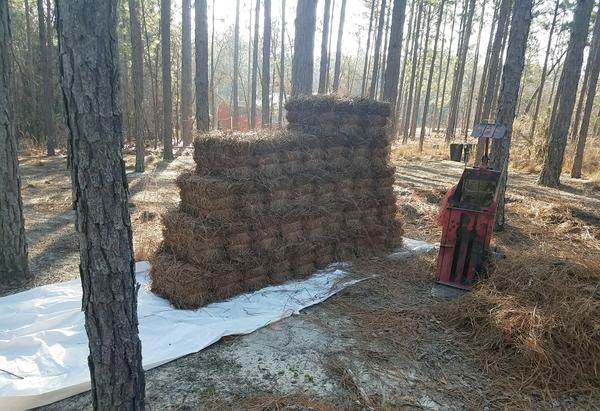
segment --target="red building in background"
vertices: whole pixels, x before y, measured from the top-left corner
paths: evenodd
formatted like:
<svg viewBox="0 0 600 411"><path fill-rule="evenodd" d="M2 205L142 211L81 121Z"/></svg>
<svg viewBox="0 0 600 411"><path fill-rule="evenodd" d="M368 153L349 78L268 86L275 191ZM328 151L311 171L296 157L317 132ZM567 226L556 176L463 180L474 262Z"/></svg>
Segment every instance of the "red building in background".
<svg viewBox="0 0 600 411"><path fill-rule="evenodd" d="M217 111L217 125L219 130L233 130L233 119L230 107L226 103L222 101L218 106ZM247 109L241 105L239 109L240 113L238 121L239 127L238 131L247 131L250 129L249 124L249 120L247 114L246 115ZM262 124L260 116L260 113L257 113L257 117L255 119L256 128L261 128Z"/></svg>

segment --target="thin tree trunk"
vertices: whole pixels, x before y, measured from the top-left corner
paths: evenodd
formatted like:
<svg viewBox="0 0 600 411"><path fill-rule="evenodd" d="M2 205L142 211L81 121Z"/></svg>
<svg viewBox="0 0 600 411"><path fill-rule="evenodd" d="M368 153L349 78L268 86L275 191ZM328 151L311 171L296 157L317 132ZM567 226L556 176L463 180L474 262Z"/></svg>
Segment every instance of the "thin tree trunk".
<svg viewBox="0 0 600 411"><path fill-rule="evenodd" d="M27 244L25 233L20 179L18 166L17 149L17 142L14 118L12 84L12 63L11 40L8 2L0 0L0 158L3 158L0 162L0 281L4 284L15 280L19 281L29 277Z"/></svg>
<svg viewBox="0 0 600 411"><path fill-rule="evenodd" d="M239 103L238 99L239 75L239 44L240 22L239 24L240 16L240 0L236 0L235 22L234 31L234 41L233 64L233 73L232 102L233 109L232 120L232 126L233 130L239 130Z"/></svg>
<svg viewBox="0 0 600 411"><path fill-rule="evenodd" d="M254 27L253 49L252 66L252 74L251 97L250 106L251 104L250 119L250 128L254 129L256 126L256 114L257 108L256 104L257 96L258 51L259 45L259 33L260 11L260 0L256 0L255 10Z"/></svg>
<svg viewBox="0 0 600 411"><path fill-rule="evenodd" d="M412 28L415 23L416 14L415 9L416 2L412 2L409 13L410 15L407 34L405 42L403 63L399 78L399 82L397 92L397 100L393 103L395 104L394 123L394 134L398 132L397 128L403 124L402 119L400 115L401 111L406 106L401 103L404 96L403 86L404 88L406 70L408 66L409 56L412 54L411 47L413 40L414 33Z"/></svg>
<svg viewBox="0 0 600 411"><path fill-rule="evenodd" d="M146 21L146 15L147 13L144 0L140 0L141 9L142 27L144 32L145 44L145 51L151 86L152 104L153 110L155 113L159 113L158 78L158 65L159 55L157 52L154 61L155 70L153 67L152 57L150 49L151 41L148 32ZM154 142L156 147L157 140L162 134L163 131L161 127L160 116L153 116L152 123L154 131ZM142 117L142 130L144 130L144 124L147 124ZM159 44L155 44L158 52ZM150 131L148 125L147 130L149 134Z"/></svg>
<svg viewBox="0 0 600 411"><path fill-rule="evenodd" d="M383 99L384 87L384 79L387 60L387 55L389 39L389 35L391 12L391 5L392 4L388 3L387 9L384 38L383 53L381 63L381 67L379 77L379 99Z"/></svg>
<svg viewBox="0 0 600 411"><path fill-rule="evenodd" d="M320 66L320 70L318 92L320 94L326 93L326 88L328 68L329 54L328 48L329 38L330 13L331 11L331 0L325 0L324 8L323 27L321 43Z"/></svg>
<svg viewBox="0 0 600 411"><path fill-rule="evenodd" d="M492 24L488 41L485 58L477 99L477 102L475 112L475 119L474 123L477 123L481 121L481 115L483 108L484 97L485 98L487 78L489 70L489 65L494 39L500 4L500 0L496 0L494 4L494 13L492 19Z"/></svg>
<svg viewBox="0 0 600 411"><path fill-rule="evenodd" d="M369 20L369 26L367 38L367 43L366 47L364 64L363 71L362 83L361 88L361 96L365 95L367 79L368 74L369 58L371 40L371 36L373 28L373 21L375 14L376 4L376 0L371 0L371 10Z"/></svg>
<svg viewBox="0 0 600 411"><path fill-rule="evenodd" d="M181 102L180 119L182 131L182 137L183 145L186 146L191 143L191 135L193 119L192 112L192 66L191 43L191 0L182 0L182 29L181 52Z"/></svg>
<svg viewBox="0 0 600 411"><path fill-rule="evenodd" d="M332 1L330 14L329 27L328 43L327 50L328 48L327 59L326 79L325 88L325 92L328 93L331 88L331 79L330 72L331 68L332 48L332 40L333 34L334 20L335 0Z"/></svg>
<svg viewBox="0 0 600 411"><path fill-rule="evenodd" d="M286 17L285 13L286 7L286 0L282 0L281 23L281 38L280 55L279 88L278 116L278 125L281 127L283 124L283 106L285 78L285 37Z"/></svg>
<svg viewBox="0 0 600 411"><path fill-rule="evenodd" d="M43 109L41 109L43 126L43 132L46 138L46 146L47 156L55 156L55 141L56 135L53 114L54 100L53 95L52 72L52 67L50 59L50 49L51 45L48 40L48 29L45 22L51 18L50 14L45 12L43 0L37 0L39 37L40 45L40 50L42 85L42 94L41 99Z"/></svg>
<svg viewBox="0 0 600 411"><path fill-rule="evenodd" d="M270 101L269 99L270 93L269 89L271 80L270 79L271 70L270 66L271 34L271 0L264 0L263 47L262 72L263 74L261 95L262 97L262 127L270 127Z"/></svg>
<svg viewBox="0 0 600 411"><path fill-rule="evenodd" d="M202 132L207 132L210 128L209 106L208 102L209 98L208 63L208 28L207 5L207 0L196 0L195 5L195 69L196 75L195 79L196 109L196 129Z"/></svg>
<svg viewBox="0 0 600 411"><path fill-rule="evenodd" d="M403 124L403 136L402 143L404 144L408 141L409 130L411 122L411 115L413 108L412 106L414 90L416 78L416 71L418 63L418 49L420 29L421 21L423 13L423 3L419 3L418 7L418 11L416 19L416 26L414 32L415 33L412 48L411 72L409 80L409 90L405 106L405 112Z"/></svg>
<svg viewBox="0 0 600 411"><path fill-rule="evenodd" d="M450 109L448 123L446 131L446 142L451 141L454 136L457 123L460 100L460 96L462 89L466 60L469 47L469 42L471 31L473 18L476 2L475 0L466 0L467 9L463 12L467 14L463 18L463 27L461 39L460 41L461 45L455 71L455 76L451 93Z"/></svg>
<svg viewBox="0 0 600 411"><path fill-rule="evenodd" d="M581 178L583 162L584 152L590 123L590 119L593 107L600 70L600 20L598 12L594 25L593 35L590 48L589 63L587 69L589 72L588 83L582 84L582 92L587 88L587 96L583 113L581 126L576 141L576 149L571 170L571 177L576 178Z"/></svg>
<svg viewBox="0 0 600 411"><path fill-rule="evenodd" d="M552 124L542 168L538 181L541 186L558 187L560 183L560 177L568 135L568 131L576 97L577 85L581 68L584 50L587 38L590 17L594 0L579 0L576 5L566 58L558 87L559 100L554 120Z"/></svg>
<svg viewBox="0 0 600 411"><path fill-rule="evenodd" d="M434 42L433 53L431 61L424 103L424 109L421 123L421 127L419 141L419 151L421 152L423 149L425 135L425 131L429 109L431 89L433 77L435 70L435 64L436 60L438 43L444 12L444 8L446 0L441 0L439 7L439 11L436 32Z"/></svg>
<svg viewBox="0 0 600 411"><path fill-rule="evenodd" d="M170 22L171 18L170 13L171 4L170 0L161 0L161 24L162 78L163 106L163 134L162 138L164 147L163 154L163 159L168 161L173 159L172 141L172 95L171 85L171 50L170 27Z"/></svg>
<svg viewBox="0 0 600 411"><path fill-rule="evenodd" d="M504 193L505 195L513 124L517 105L519 88L524 67L527 42L532 15L531 11L533 0L519 0L514 4L507 54L502 76L502 86L499 99L499 107L495 122L506 127L507 131L504 139L493 141L490 160L491 167L502 172L500 181L498 206L496 212L496 229L502 229L505 223L504 204Z"/></svg>
<svg viewBox="0 0 600 411"><path fill-rule="evenodd" d="M446 66L444 73L444 79L441 96L441 101L439 109L439 114L436 128L439 130L441 129L441 123L443 112L444 107L448 76L450 68L450 64L452 56L452 49L457 9L458 1L455 1L454 8L451 20L452 20L451 29Z"/></svg>
<svg viewBox="0 0 600 411"><path fill-rule="evenodd" d="M314 41L316 22L316 12L317 0L298 0L297 5L297 11L295 25L294 52L292 64L292 95L312 95L314 60Z"/></svg>
<svg viewBox="0 0 600 411"><path fill-rule="evenodd" d="M465 119L464 120L464 138L466 142L468 138L468 133L470 122L473 99L477 76L479 56L479 51L482 33L485 17L485 7L486 3L484 2L482 4L480 22L477 39L475 51L475 55L473 65L473 70L470 87L469 88L469 96Z"/></svg>
<svg viewBox="0 0 600 411"><path fill-rule="evenodd" d="M334 72L333 91L338 92L339 88L341 72L342 46L342 41L344 28L345 14L347 0L342 0L342 1L338 31L336 50L336 54Z"/></svg>
<svg viewBox="0 0 600 411"><path fill-rule="evenodd" d="M122 140L121 115L119 97L118 46L116 29L117 3L91 0L57 0L59 42L63 92L69 133L73 146L73 159L72 178L75 189L76 216L80 255L80 273L83 292L82 306L90 351L88 360L91 378L91 395L94 410L144 410L145 388L141 344L138 336L137 291L133 253L131 224L128 207L128 188L121 148ZM82 63L86 69L81 71Z"/></svg>
<svg viewBox="0 0 600 411"><path fill-rule="evenodd" d="M142 45L139 17L137 9L137 0L128 0L130 19L130 28L132 55L132 70L131 74L134 94L134 127L136 155L135 172L144 172L144 150L143 117L143 68Z"/></svg>
<svg viewBox="0 0 600 411"><path fill-rule="evenodd" d="M529 131L529 139L532 140L535 134L535 130L537 125L541 102L543 96L543 92L544 86L546 80L548 64L552 43L552 40L557 21L558 13L559 8L561 0L556 0L553 16L552 22L549 30L548 39L544 61L541 74L540 84L538 88L538 95L536 99L535 107L532 119L531 127Z"/></svg>
<svg viewBox="0 0 600 411"><path fill-rule="evenodd" d="M422 56L421 69L419 76L418 84L414 100L414 106L411 123L409 137L410 139L414 139L416 134L416 127L419 114L420 107L421 93L425 74L426 62L427 62L428 46L430 34L431 12L431 7L427 6L427 14L424 14L424 18L426 19L426 28L424 34L425 34L424 45L422 52Z"/></svg>
<svg viewBox="0 0 600 411"><path fill-rule="evenodd" d="M375 44L375 50L374 59L371 82L369 92L369 97L374 100L375 94L378 78L382 40L383 31L385 20L386 0L381 0L379 20Z"/></svg>
<svg viewBox="0 0 600 411"><path fill-rule="evenodd" d="M26 41L27 45L26 60L25 75L26 79L25 90L27 107L29 107L31 111L30 117L31 119L28 129L28 133L37 134L37 127L35 126L40 116L38 109L38 102L35 93L34 63L33 40L33 33L31 21L31 8L29 0L24 0L26 31Z"/></svg>
<svg viewBox="0 0 600 411"><path fill-rule="evenodd" d="M211 13L212 11L211 39L210 54L210 85L209 85L211 96L211 106L213 118L212 121L212 125L214 130L218 130L219 126L218 119L218 113L216 105L215 97L214 76L215 71L214 52L215 26L215 0L213 0Z"/></svg>

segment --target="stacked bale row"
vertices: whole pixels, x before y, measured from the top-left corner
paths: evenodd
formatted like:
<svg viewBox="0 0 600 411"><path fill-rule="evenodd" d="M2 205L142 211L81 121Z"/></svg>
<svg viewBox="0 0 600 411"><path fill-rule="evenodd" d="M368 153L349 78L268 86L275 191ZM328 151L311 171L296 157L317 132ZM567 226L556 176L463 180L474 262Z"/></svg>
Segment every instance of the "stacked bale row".
<svg viewBox="0 0 600 411"><path fill-rule="evenodd" d="M396 218L396 205L393 191L394 169L388 165L390 146L387 126L390 106L381 103L345 100L339 102L329 97L330 111L322 110L322 96L288 103L289 131L275 133L208 135L197 138L194 143L195 173L182 174L177 181L181 195L180 208L164 216L164 242L160 253L153 259L152 288L172 301L177 307L196 307L246 291L306 276L336 260L369 255L400 246L402 229Z"/></svg>

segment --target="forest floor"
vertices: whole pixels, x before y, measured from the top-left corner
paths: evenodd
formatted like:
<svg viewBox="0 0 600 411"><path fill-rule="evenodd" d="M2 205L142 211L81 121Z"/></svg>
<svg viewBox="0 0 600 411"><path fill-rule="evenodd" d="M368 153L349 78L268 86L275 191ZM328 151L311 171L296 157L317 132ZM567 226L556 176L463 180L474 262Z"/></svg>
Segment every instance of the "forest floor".
<svg viewBox="0 0 600 411"><path fill-rule="evenodd" d="M509 363L500 374L492 370L463 332L446 322L438 312L448 302L431 294L436 252L395 259L384 257L354 261L351 274L366 280L349 287L325 302L249 335L227 338L202 351L171 362L146 373L148 406L152 409L283 409L373 409L489 409L522 408L527 409L600 408L600 397L597 391L549 390L525 384L516 370L511 374ZM535 186L535 175L512 174L509 183L507 213L508 228L495 236L494 243L509 258L518 259L523 248L539 248L553 254L560 250L600 256L600 188L597 184L565 178L560 190ZM74 213L71 209L71 188L64 158L22 157L21 164L24 209L33 279L26 285L0 285L0 296L35 286L78 278L77 238L74 234ZM407 238L438 242L441 232L435 222L439 204L446 190L458 181L464 165L435 159L421 160L399 156L396 160L397 171L396 188ZM149 156L146 174L132 173L132 155L126 155L136 259L145 260L161 240L160 216L166 209L177 205L178 193L173 181L181 171L192 167L191 151L180 150L178 159L170 163L162 162L158 154ZM89 392L46 406L45 410L91 409ZM557 223L549 227L548 218Z"/></svg>

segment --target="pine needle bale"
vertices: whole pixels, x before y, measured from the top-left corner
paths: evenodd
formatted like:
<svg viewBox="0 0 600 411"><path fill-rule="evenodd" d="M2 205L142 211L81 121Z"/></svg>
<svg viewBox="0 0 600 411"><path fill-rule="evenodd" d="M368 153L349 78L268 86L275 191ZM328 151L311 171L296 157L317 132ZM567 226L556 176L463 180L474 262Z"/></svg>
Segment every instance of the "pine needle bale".
<svg viewBox="0 0 600 411"><path fill-rule="evenodd" d="M150 273L151 281L151 291L166 298L176 307L182 309L192 309L209 303L214 301L213 292L211 288L213 274L207 271L203 270L192 264L179 260L173 255L163 251L155 255L150 261L152 266Z"/></svg>

